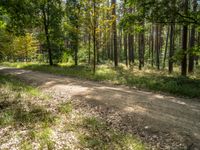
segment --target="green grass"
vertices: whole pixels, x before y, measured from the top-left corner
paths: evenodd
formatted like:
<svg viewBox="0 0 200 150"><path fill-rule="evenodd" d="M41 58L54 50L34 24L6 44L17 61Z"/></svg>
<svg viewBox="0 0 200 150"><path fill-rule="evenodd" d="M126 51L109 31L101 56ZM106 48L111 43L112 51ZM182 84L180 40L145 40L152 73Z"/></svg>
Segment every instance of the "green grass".
<svg viewBox="0 0 200 150"><path fill-rule="evenodd" d="M99 119L92 117L88 118L83 118L83 120L81 124L81 126L83 129L84 134L83 134L79 137L81 142L81 145L90 149L101 150L107 150L111 149L116 150L144 150L145 148L144 144L139 140L137 138L130 134L125 134L117 131L110 128L104 123Z"/></svg>
<svg viewBox="0 0 200 150"><path fill-rule="evenodd" d="M72 108L72 103L71 102L67 102L67 103L60 104L60 106L58 108L59 112L63 114L67 114L71 112L72 112L73 106Z"/></svg>
<svg viewBox="0 0 200 150"><path fill-rule="evenodd" d="M40 97L41 101L45 97L43 93L39 92L39 90L38 89L25 84L17 80L11 76L4 76L0 75L0 90L1 88L0 95L0 126L12 125L23 124L28 124L33 125L40 122L45 123L50 123L54 121L54 116L50 115L52 114L46 110L42 107L38 105L32 104L30 101L35 98Z"/></svg>
<svg viewBox="0 0 200 150"><path fill-rule="evenodd" d="M14 67L50 73L58 75L62 75L74 77L96 81L102 81L111 83L116 84L122 84L141 89L144 89L154 91L163 92L179 96L187 97L192 98L200 98L200 68L197 68L197 73L192 75L188 77L182 77L177 75L177 71L172 75L168 75L166 70L162 71L158 71L154 69L147 69L140 71L134 68L132 69L127 69L126 67L122 66L115 68L108 65L104 65L98 66L97 70L95 75L94 75L90 66L86 65L75 66L65 65L61 64L56 66L48 66L47 64L29 63L2 63L1 65L9 66Z"/></svg>

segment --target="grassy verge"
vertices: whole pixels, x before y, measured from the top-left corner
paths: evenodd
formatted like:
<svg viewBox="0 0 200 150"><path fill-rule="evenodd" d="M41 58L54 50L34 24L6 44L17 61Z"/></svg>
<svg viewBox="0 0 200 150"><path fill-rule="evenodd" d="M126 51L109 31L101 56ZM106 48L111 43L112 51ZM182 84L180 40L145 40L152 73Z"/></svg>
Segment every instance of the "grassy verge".
<svg viewBox="0 0 200 150"><path fill-rule="evenodd" d="M146 69L142 71L138 71L137 69L128 69L125 67L121 66L117 68L114 68L110 66L103 65L99 66L95 75L92 72L91 67L85 65L75 66L62 65L53 66L49 66L45 64L29 63L2 63L1 65L9 66L14 67L44 72L59 75L63 75L75 77L97 81L102 81L109 82L115 84L122 84L139 88L155 91L163 92L173 94L179 96L194 98L200 98L200 81L199 68L197 68L197 73L191 76L186 78L184 77L178 76L176 72L172 75L168 75L166 70L162 71L158 71L153 69Z"/></svg>
<svg viewBox="0 0 200 150"><path fill-rule="evenodd" d="M54 101L50 96L48 101L38 89L18 81L13 77L0 75L0 140L0 149L8 149L11 147L17 149L27 150L38 149L47 149L51 150L56 149L79 149L100 150L104 149L135 150L142 150L146 148L140 140L129 134L121 133L118 129L114 129L104 123L105 122L97 117L84 115L84 112L77 112L73 106L72 102L68 100L64 101Z"/></svg>

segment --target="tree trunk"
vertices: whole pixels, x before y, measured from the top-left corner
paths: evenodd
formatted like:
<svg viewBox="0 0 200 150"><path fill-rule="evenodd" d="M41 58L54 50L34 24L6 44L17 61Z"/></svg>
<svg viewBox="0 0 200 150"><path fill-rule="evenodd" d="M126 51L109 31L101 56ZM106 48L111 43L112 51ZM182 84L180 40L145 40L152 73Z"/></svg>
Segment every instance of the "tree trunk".
<svg viewBox="0 0 200 150"><path fill-rule="evenodd" d="M152 45L151 49L152 53L151 58L152 61L151 62L152 68L154 65L154 25L152 23L152 43L151 47Z"/></svg>
<svg viewBox="0 0 200 150"><path fill-rule="evenodd" d="M46 13L45 9L45 5L42 9L43 17L43 23L45 31L45 34L47 46L48 51L49 65L52 66L53 65L52 56L51 48L50 44L49 33L49 24L48 15L47 17L48 13ZM48 1L47 4L48 6Z"/></svg>
<svg viewBox="0 0 200 150"><path fill-rule="evenodd" d="M142 59L141 61L142 57L141 59L142 55L142 50L141 46L142 48L141 41L141 33L139 33L138 40L138 51L139 65L139 70L143 69L142 68Z"/></svg>
<svg viewBox="0 0 200 150"><path fill-rule="evenodd" d="M168 68L170 75L173 71L173 63L174 49L174 38L175 26L176 25L172 24L170 26L170 42L169 57L169 66L168 67L170 68Z"/></svg>
<svg viewBox="0 0 200 150"><path fill-rule="evenodd" d="M194 56L192 51L190 51L189 56L189 62L188 71L189 73L193 73L194 69L194 60L195 56ZM195 46L195 30L196 26L194 25L192 25L191 33L190 38L190 44L189 42L190 46L190 50L191 49ZM193 12L196 12L197 6L197 1L195 0L193 0Z"/></svg>
<svg viewBox="0 0 200 150"><path fill-rule="evenodd" d="M193 73L194 69L194 56L192 50L190 50L189 57L189 62L188 71L189 73ZM192 49L194 47L195 43L195 27L193 24L192 26L190 38L189 48Z"/></svg>
<svg viewBox="0 0 200 150"><path fill-rule="evenodd" d="M187 76L187 49L188 33L188 25L185 24L184 26L183 24L182 43L183 56L181 64L181 75L183 76ZM187 17L188 11L188 0L184 0L184 13Z"/></svg>
<svg viewBox="0 0 200 150"><path fill-rule="evenodd" d="M163 69L165 69L166 60L168 48L168 44L169 36L170 27L168 26L167 34L166 39L166 43L164 56L163 63Z"/></svg>
<svg viewBox="0 0 200 150"><path fill-rule="evenodd" d="M88 36L89 40L88 38L89 43L88 47L89 45L88 52L88 64L92 63L91 62L91 48L90 50L91 46L91 36L89 32L89 38Z"/></svg>
<svg viewBox="0 0 200 150"><path fill-rule="evenodd" d="M74 56L75 66L79 65L78 64L78 47L79 43L78 39L78 35L76 35L74 46ZM79 28L77 27L76 27L77 29Z"/></svg>
<svg viewBox="0 0 200 150"><path fill-rule="evenodd" d="M156 24L156 65L158 70L160 70L160 55L159 48L160 50L159 45L159 26L160 25Z"/></svg>
<svg viewBox="0 0 200 150"><path fill-rule="evenodd" d="M134 49L133 44L134 40L134 36L129 33L128 36L128 44L129 58L129 65L132 65L134 62Z"/></svg>
<svg viewBox="0 0 200 150"><path fill-rule="evenodd" d="M113 48L114 56L114 64L116 68L118 65L118 56L117 41L117 29L116 25L117 27L116 16L116 0L112 0L112 8L113 6L112 13L113 17L115 17L114 20L112 28L113 32L112 30L113 34L113 44L114 44L113 46L114 50Z"/></svg>
<svg viewBox="0 0 200 150"><path fill-rule="evenodd" d="M144 67L145 51L145 35L144 30L141 34L141 65ZM143 23L143 29L144 27L144 21Z"/></svg>
<svg viewBox="0 0 200 150"><path fill-rule="evenodd" d="M200 32L198 32L198 38L197 43L200 48ZM195 57L196 65L199 65L199 56L197 56Z"/></svg>
<svg viewBox="0 0 200 150"><path fill-rule="evenodd" d="M96 0L93 0L93 15L94 13L93 20L94 25L93 28L93 51L94 55L93 62L93 72L95 75L96 69Z"/></svg>
<svg viewBox="0 0 200 150"><path fill-rule="evenodd" d="M124 55L126 63L126 66L128 66L128 58L127 45L127 35L124 31Z"/></svg>
<svg viewBox="0 0 200 150"><path fill-rule="evenodd" d="M143 45L145 45L144 40L144 33L139 33L138 42L139 47L138 48L139 52L138 50L139 62L139 70L143 69L142 68L143 65L144 67L144 50L145 46Z"/></svg>

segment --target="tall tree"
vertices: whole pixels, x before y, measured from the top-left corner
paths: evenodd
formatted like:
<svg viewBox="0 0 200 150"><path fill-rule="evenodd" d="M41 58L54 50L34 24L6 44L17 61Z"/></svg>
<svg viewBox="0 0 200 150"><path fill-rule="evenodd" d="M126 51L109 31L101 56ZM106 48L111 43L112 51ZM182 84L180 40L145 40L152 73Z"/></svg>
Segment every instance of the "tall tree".
<svg viewBox="0 0 200 150"><path fill-rule="evenodd" d="M165 45L166 43L165 48L164 56L163 63L163 69L165 69L166 59L167 58L168 46L169 36L170 28L168 25L167 29L168 27L167 32L166 38L166 42Z"/></svg>
<svg viewBox="0 0 200 150"><path fill-rule="evenodd" d="M192 51L193 47L194 49L195 43L195 31L196 25L193 24L192 26L190 38L190 42L189 47L190 47L189 60L188 72L191 73L193 73L194 69L194 59L195 57ZM192 0L193 6L193 12L196 12L197 8L197 1L196 0Z"/></svg>
<svg viewBox="0 0 200 150"><path fill-rule="evenodd" d="M117 20L116 13L116 0L112 0L112 9L113 23L112 27L113 37L113 45L114 59L114 64L116 68L118 65L118 50L117 47L118 49L117 44L118 46L117 39L117 23L116 18Z"/></svg>
<svg viewBox="0 0 200 150"><path fill-rule="evenodd" d="M97 72L96 71L96 33L97 23L96 19L97 21L96 10L96 0L93 0L93 51L94 55L93 62L93 73Z"/></svg>
<svg viewBox="0 0 200 150"><path fill-rule="evenodd" d="M156 65L158 70L160 70L160 48L159 45L160 47L159 43L160 45L159 41L160 31L159 32L160 28L160 25L158 24L156 24L156 41L155 39L156 43L155 45L156 51Z"/></svg>
<svg viewBox="0 0 200 150"><path fill-rule="evenodd" d="M173 63L174 49L174 39L175 41L174 37L175 38L174 34L175 30L175 26L173 22L170 26L170 41L169 56L169 66L168 64L169 69L168 67L169 73L172 73L173 71Z"/></svg>
<svg viewBox="0 0 200 150"><path fill-rule="evenodd" d="M79 0L67 0L66 5L67 17L68 15L70 26L71 24L71 28L72 28L69 35L70 35L71 39L70 37L71 42L71 46L74 52L74 59L75 65L78 65L78 55L79 39L79 35L80 13L81 6L79 5L81 5Z"/></svg>
<svg viewBox="0 0 200 150"><path fill-rule="evenodd" d="M186 24L183 25L182 36L182 54L183 56L181 64L181 74L182 76L186 76L187 74L187 48L188 32L188 25ZM187 17L188 13L188 7L189 3L188 0L184 0L183 3L184 15L186 15Z"/></svg>

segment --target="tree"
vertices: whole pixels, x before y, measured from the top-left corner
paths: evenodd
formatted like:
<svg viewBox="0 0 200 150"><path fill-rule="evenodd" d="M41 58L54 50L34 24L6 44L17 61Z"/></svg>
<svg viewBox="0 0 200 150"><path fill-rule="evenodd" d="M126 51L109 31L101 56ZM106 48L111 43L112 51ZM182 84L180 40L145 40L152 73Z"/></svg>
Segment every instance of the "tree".
<svg viewBox="0 0 200 150"><path fill-rule="evenodd" d="M168 46L169 37L170 27L168 26L166 38L166 43L164 55L163 64L163 69L165 69L166 59L167 58Z"/></svg>
<svg viewBox="0 0 200 150"><path fill-rule="evenodd" d="M41 19L42 24L43 22L43 27L46 39L46 43L48 52L49 64L52 65L53 65L52 50L52 46L51 41L56 34L59 30L63 15L63 11L61 5L61 1L59 0L41 0L37 2L35 2L36 7L38 7L38 15L42 14ZM40 21L39 22L40 24Z"/></svg>
<svg viewBox="0 0 200 150"><path fill-rule="evenodd" d="M77 67L78 63L78 55L79 39L79 28L80 24L79 26L81 20L80 19L81 5L79 0L67 0L66 5L66 14L69 20L69 23L71 27L71 31L70 29L69 33L71 44L71 46L74 52L74 58L75 64Z"/></svg>
<svg viewBox="0 0 200 150"><path fill-rule="evenodd" d="M118 56L117 41L117 29L116 25L117 27L116 16L116 0L112 0L112 4L113 10L112 9L113 23L112 27L113 37L113 42L114 46L113 44L114 56L114 64L116 68L118 65Z"/></svg>
<svg viewBox="0 0 200 150"><path fill-rule="evenodd" d="M182 55L181 68L181 74L182 76L186 76L187 74L187 47L188 31L188 25L186 24L183 25L182 36L182 53L183 57ZM184 0L183 2L184 10L184 15L186 15L187 17L188 13L188 0Z"/></svg>
<svg viewBox="0 0 200 150"><path fill-rule="evenodd" d="M63 15L63 11L61 6L62 2L61 0L37 0L39 1L31 0L23 0L17 1L10 0L6 1L1 1L2 5L7 11L9 15L11 22L7 25L7 29L11 32L16 35L25 35L28 29L29 30L36 29L40 31L41 28L46 38L45 42L48 53L49 63L49 64L53 66L52 49L52 43L53 39L59 38L55 36L59 34L57 34L61 27L61 23ZM36 33L39 34L41 33Z"/></svg>
<svg viewBox="0 0 200 150"><path fill-rule="evenodd" d="M192 51L193 47L194 49L195 43L195 35L196 25L193 24L192 26L190 39L190 43L189 48L190 46L189 61L188 72L191 73L193 73L194 69L194 59L195 57ZM195 13L197 9L197 1L195 0L192 1L193 8L193 12Z"/></svg>

